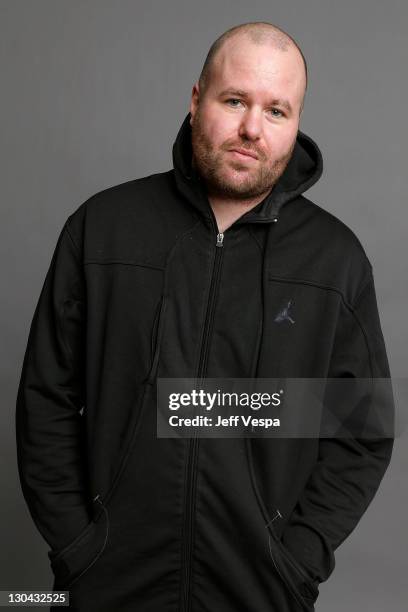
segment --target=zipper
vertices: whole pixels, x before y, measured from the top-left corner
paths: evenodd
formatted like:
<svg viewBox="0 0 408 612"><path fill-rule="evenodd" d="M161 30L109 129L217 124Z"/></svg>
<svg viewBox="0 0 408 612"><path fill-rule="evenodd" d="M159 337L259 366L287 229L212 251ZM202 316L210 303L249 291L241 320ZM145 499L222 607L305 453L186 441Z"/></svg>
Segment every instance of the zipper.
<svg viewBox="0 0 408 612"><path fill-rule="evenodd" d="M185 516L183 526L183 541L181 578L182 586L182 598L180 612L191 612L191 576L193 544L197 472L196 468L199 446L199 439L195 434L189 441L186 472ZM213 316L219 279L219 275L222 258L224 241L224 233L218 231L217 223L211 207L210 212L216 232L215 254L204 327L197 378L202 379L206 372ZM273 222L278 221L278 217L274 217Z"/></svg>
<svg viewBox="0 0 408 612"><path fill-rule="evenodd" d="M184 534L183 541L183 564L182 579L184 583L182 591L183 593L183 599L181 609L182 612L190 612L191 606L191 573L194 531L195 500L196 496L197 471L196 468L199 443L199 439L195 433L189 441L187 463L185 508ZM205 375L207 364L211 333L217 290L219 282L219 274L223 251L224 237L224 233L217 233L216 238L216 247L210 288L206 312L203 337L201 348L197 378L202 379ZM214 223L216 228L216 223L214 218Z"/></svg>
<svg viewBox="0 0 408 612"><path fill-rule="evenodd" d="M216 246L218 247L222 247L223 245L224 234L222 233L218 233L217 236Z"/></svg>

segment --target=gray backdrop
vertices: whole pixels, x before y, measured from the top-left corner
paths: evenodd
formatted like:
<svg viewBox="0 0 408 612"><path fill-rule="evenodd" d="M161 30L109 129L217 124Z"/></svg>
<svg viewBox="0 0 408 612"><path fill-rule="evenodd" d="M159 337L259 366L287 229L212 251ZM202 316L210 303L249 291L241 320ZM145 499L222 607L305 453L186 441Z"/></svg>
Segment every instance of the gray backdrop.
<svg viewBox="0 0 408 612"><path fill-rule="evenodd" d="M404 0L347 0L225 1L189 2L185 1L29 0L0 0L1 89L1 145L2 239L0 245L3 284L1 306L2 357L1 466L0 589L51 589L52 578L46 553L48 548L34 527L22 496L16 470L14 416L16 393L29 326L59 232L68 215L90 195L110 185L171 168L171 146L190 103L191 91L211 42L227 28L247 21L264 20L276 23L295 37L308 59L310 82L300 128L316 140L324 156L324 175L306 195L341 219L358 235L373 265L380 313L393 377L407 376L407 221L406 148L407 52L406 33L408 6ZM355 611L402 612L408 599L407 576L407 481L408 455L405 435L397 439L391 465L375 498L357 528L337 551L335 573L321 587L316 611L333 612Z"/></svg>

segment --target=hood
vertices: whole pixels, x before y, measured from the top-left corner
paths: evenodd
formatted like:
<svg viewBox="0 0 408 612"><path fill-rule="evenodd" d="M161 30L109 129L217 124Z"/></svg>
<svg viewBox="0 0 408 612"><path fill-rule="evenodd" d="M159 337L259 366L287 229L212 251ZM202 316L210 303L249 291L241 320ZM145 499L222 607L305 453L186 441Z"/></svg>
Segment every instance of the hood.
<svg viewBox="0 0 408 612"><path fill-rule="evenodd" d="M279 216L279 212L283 205L304 192L319 180L323 170L323 161L321 152L318 146L309 136L298 130L295 146L290 160L283 173L268 195L251 210L241 216L237 222L271 222ZM207 217L211 216L211 206L206 195L205 185L200 179L191 164L192 153L190 117L190 111L186 116L179 130L173 145L172 151L174 172L177 186L181 193L203 214Z"/></svg>

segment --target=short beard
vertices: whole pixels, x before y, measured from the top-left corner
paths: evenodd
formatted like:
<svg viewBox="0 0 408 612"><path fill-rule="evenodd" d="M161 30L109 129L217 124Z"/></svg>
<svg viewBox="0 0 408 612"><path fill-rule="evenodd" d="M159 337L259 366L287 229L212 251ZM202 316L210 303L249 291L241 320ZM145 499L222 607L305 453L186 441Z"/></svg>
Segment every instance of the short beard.
<svg viewBox="0 0 408 612"><path fill-rule="evenodd" d="M238 201L246 200L260 196L271 190L283 173L291 157L296 143L296 138L292 144L290 150L282 157L274 161L272 165L265 166L260 161L258 171L236 182L225 177L222 172L221 158L225 155L225 149L215 153L201 127L200 114L198 109L191 126L193 155L192 164L200 179L204 181L210 195ZM230 166L236 163L237 173L244 165L237 161L233 161Z"/></svg>

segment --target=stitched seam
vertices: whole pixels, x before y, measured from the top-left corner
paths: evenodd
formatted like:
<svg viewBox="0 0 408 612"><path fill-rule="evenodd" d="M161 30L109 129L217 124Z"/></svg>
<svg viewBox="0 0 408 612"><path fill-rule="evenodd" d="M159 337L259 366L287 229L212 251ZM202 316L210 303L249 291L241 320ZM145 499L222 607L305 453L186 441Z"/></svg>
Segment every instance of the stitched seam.
<svg viewBox="0 0 408 612"><path fill-rule="evenodd" d="M108 539L110 526L109 525L109 517L108 512L105 506L103 505L103 509L105 513L106 523L106 529L105 538L102 546L92 561L81 571L79 575L74 578L67 586L66 588L70 587L83 575L92 567L102 554L106 546Z"/></svg>
<svg viewBox="0 0 408 612"><path fill-rule="evenodd" d="M166 261L166 266L167 268L169 262L173 256L175 251L179 244L189 232L193 232L201 223L201 219L197 221L180 235L175 241L173 245L169 251L168 254Z"/></svg>
<svg viewBox="0 0 408 612"><path fill-rule="evenodd" d="M351 305L346 299L344 295L341 290L335 287L314 282L303 279L291 278L280 277L268 274L268 280L272 280L280 282L284 282L292 284L302 284L318 288L320 289L333 291L339 294L343 302L347 308L352 309Z"/></svg>
<svg viewBox="0 0 408 612"><path fill-rule="evenodd" d="M62 307L61 317L61 321L59 319L59 324L61 335L66 352L71 363L72 366L74 359L72 350L68 340L68 335L65 330L66 322L66 318L65 311L66 303L70 301L69 299L63 302Z"/></svg>
<svg viewBox="0 0 408 612"><path fill-rule="evenodd" d="M169 264L176 250L181 242L188 233L193 233L202 223L202 219L200 218L191 226L177 238L168 253L164 273L163 288L163 292L167 295L168 275ZM197 369L200 356L200 350L202 339L202 334L201 336L199 345L197 342L197 355L195 361L194 367L194 371L198 370ZM206 297L205 303L208 304L208 298L210 287L208 287L208 293ZM204 332L204 326L203 329Z"/></svg>
<svg viewBox="0 0 408 612"><path fill-rule="evenodd" d="M363 336L364 342L365 343L368 355L370 373L372 379L374 376L373 357L372 353L368 339L368 335L362 321L361 320L356 311L358 308L358 304L361 298L365 291L369 286L372 281L372 274L361 290L358 295L355 301L354 306L348 305L348 308L357 324Z"/></svg>
<svg viewBox="0 0 408 612"><path fill-rule="evenodd" d="M201 222L201 218L179 236L177 238L167 254L165 266L159 266L152 264L146 263L142 263L129 260L111 259L104 260L100 259L88 259L84 261L84 265L93 264L118 264L138 266L143 267L155 269L165 271L167 266L173 255L177 247L179 242L190 232L194 231L194 230Z"/></svg>
<svg viewBox="0 0 408 612"><path fill-rule="evenodd" d="M142 424L142 420L144 417L146 396L148 388L146 383L144 385L141 397L138 403L138 411L132 424L131 423L132 429L128 441L123 453L119 458L118 463L109 487L104 497L104 507L107 507L113 498L114 494L124 475L128 466L128 462L135 443L137 433Z"/></svg>
<svg viewBox="0 0 408 612"><path fill-rule="evenodd" d="M51 559L53 563L57 561L71 551L76 546L81 543L81 542L87 535L89 530L93 527L93 523L92 518L90 521L79 534L64 547L56 551L52 549L52 555Z"/></svg>
<svg viewBox="0 0 408 612"><path fill-rule="evenodd" d="M76 257L79 264L80 262L80 251L74 240L71 232L68 225L70 217L69 217L66 222L65 224L65 228L68 235L76 253Z"/></svg>
<svg viewBox="0 0 408 612"><path fill-rule="evenodd" d="M252 227L248 226L248 232L249 234L253 239L258 247L261 254L262 256L262 246L259 240L256 236L252 229Z"/></svg>
<svg viewBox="0 0 408 612"><path fill-rule="evenodd" d="M367 351L368 355L369 362L369 366L371 377L372 379L374 376L373 358L372 354L368 340L368 336L366 331L360 319L354 310L351 311L351 312L363 336Z"/></svg>
<svg viewBox="0 0 408 612"><path fill-rule="evenodd" d="M75 256L78 264L81 264L80 252L73 238L70 230L68 225L70 217L66 221L64 228L74 248ZM83 304L86 303L81 299L76 299L76 295L75 297L69 297L65 299L62 305L62 321L65 325L65 311L66 303L70 301L76 301ZM72 358L72 353L70 347L65 338L65 334L64 327L60 325L64 338L64 342ZM74 294L73 288L78 279L75 279L70 287L69 294Z"/></svg>
<svg viewBox="0 0 408 612"><path fill-rule="evenodd" d="M167 295L163 293L161 304L158 315L157 326L157 334L156 334L154 351L152 357L152 364L147 376L146 381L149 384L153 384L155 375L156 377L158 370L161 351L161 347L163 339L165 325L166 321Z"/></svg>
<svg viewBox="0 0 408 612"><path fill-rule="evenodd" d="M113 260L115 259L107 260L95 260L89 259L84 261L84 265L93 264L98 264L102 265L111 264L118 264L150 268L162 271L166 268L158 266L152 264L135 262L122 260Z"/></svg>
<svg viewBox="0 0 408 612"><path fill-rule="evenodd" d="M303 607L303 602L300 596L295 590L292 585L284 576L280 569L279 565L276 561L274 556L272 552L271 540L271 536L268 532L268 544L270 556L272 560L276 570L286 587L298 603Z"/></svg>
<svg viewBox="0 0 408 612"><path fill-rule="evenodd" d="M364 293L364 292L369 286L373 280L372 274L370 272L370 275L367 281L363 286L363 287L358 294L354 302L353 309L354 311L357 307L357 305L361 297Z"/></svg>

